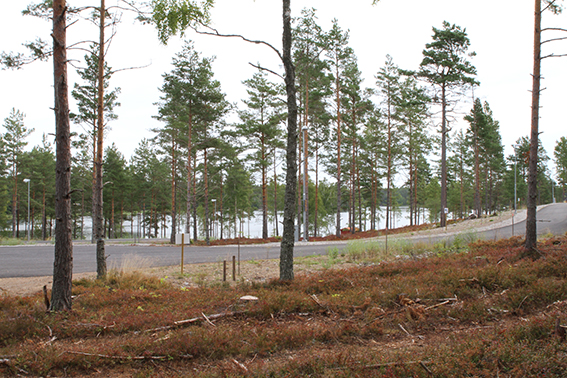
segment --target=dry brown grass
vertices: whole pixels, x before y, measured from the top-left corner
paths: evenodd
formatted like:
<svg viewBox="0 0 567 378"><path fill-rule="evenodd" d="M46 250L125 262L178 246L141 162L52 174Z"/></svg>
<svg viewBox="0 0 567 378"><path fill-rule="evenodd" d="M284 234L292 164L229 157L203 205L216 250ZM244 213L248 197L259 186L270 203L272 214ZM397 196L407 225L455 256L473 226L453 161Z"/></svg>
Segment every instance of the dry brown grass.
<svg viewBox="0 0 567 378"><path fill-rule="evenodd" d="M395 259L380 263L355 265L345 268L315 270L311 264L308 274L301 274L292 282L249 282L242 280L233 285L212 283L183 287L161 277L144 275L138 270L118 271L105 282L86 279L75 281L73 312L46 314L40 295L27 297L1 296L0 304L0 375L146 377L457 377L563 377L567 375L567 346L561 333L567 318L567 238L545 240L539 247L543 257L535 261L517 258L522 248L518 238L496 242L477 243L458 253L440 253L436 256ZM258 301L241 301L242 295L255 295Z"/></svg>

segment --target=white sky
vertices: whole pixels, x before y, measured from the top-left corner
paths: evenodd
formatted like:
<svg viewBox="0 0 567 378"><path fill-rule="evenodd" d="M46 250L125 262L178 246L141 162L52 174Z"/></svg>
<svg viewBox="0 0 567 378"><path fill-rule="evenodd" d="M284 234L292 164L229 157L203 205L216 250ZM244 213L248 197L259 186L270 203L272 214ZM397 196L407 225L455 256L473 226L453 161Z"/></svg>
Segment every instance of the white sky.
<svg viewBox="0 0 567 378"><path fill-rule="evenodd" d="M350 30L350 44L359 60L359 67L365 77L364 86L375 87L374 75L384 65L386 54L390 54L399 67L417 70L426 43L431 42L432 27L441 28L443 20L465 27L471 41L471 50L477 53L472 63L477 67L480 86L475 92L476 96L488 101L500 126L506 156L512 152L511 146L519 137L528 135L530 130L531 82L533 43L533 1L521 0L513 2L488 0L382 0L375 6L371 6L371 0L292 0L292 13L296 18L304 7L316 7L320 26L329 30L332 18L337 18L341 27ZM159 45L154 27L135 24L125 13L107 57L108 64L115 69L151 64L147 68L118 72L111 80L111 87L121 87L119 119L111 123L111 131L104 144L116 143L120 151L129 158L142 138L152 136L150 128L159 127L159 123L151 117L157 114L158 89L162 83L162 74L171 70L171 59L183 43L179 38L173 38L168 46ZM13 107L26 113L25 125L36 130L29 138L29 147L40 144L43 133L54 133L52 61L35 63L17 71L0 71L0 120L4 121ZM247 63L253 62L282 73L281 63L270 49L233 39L199 36L188 30L185 38L195 39L195 48L205 56L217 56L212 68L230 102L238 102L246 95L242 81L251 77L256 70ZM252 39L262 39L281 49L281 2L274 0L217 0L212 19L216 28L223 33L242 34ZM551 159L557 139L567 135L565 120L567 77L562 69L567 63L567 58L544 59L542 71L544 77L540 129L542 142ZM38 36L50 42L50 22L21 16L21 11L29 1L4 1L0 18L1 51L23 51L21 43L33 40ZM97 39L97 29L82 26L73 26L68 29L68 45L76 41ZM544 27L566 26L567 15L544 14ZM545 52L567 53L567 44L547 44ZM70 59L82 60L84 53L76 50L69 55ZM90 1L70 0L71 5L96 4L96 0ZM78 77L70 66L69 88ZM115 4L117 0L107 0L107 6ZM466 104L465 111L471 108Z"/></svg>

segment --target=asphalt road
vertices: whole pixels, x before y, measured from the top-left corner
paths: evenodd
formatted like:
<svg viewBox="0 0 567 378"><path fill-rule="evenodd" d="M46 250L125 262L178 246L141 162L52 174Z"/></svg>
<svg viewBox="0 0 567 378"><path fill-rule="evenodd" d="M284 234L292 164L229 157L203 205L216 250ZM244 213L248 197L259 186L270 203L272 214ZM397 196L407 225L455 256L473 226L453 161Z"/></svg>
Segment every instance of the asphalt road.
<svg viewBox="0 0 567 378"><path fill-rule="evenodd" d="M53 245L0 246L0 278L17 277L48 276L53 274L53 259L54 249ZM179 264L181 257L181 248L177 246L127 245L114 245L108 244L106 248L109 268L118 267L131 261L135 263L141 259L146 265L157 266L167 266ZM195 247L191 246L184 246L184 260L186 264L195 263L217 262L225 259L230 261L234 255L243 260L279 258L280 245L272 243L259 245ZM546 206L538 211L538 234L545 234L549 233L560 235L567 233L567 204L560 203ZM91 244L78 244L73 247L73 273L96 272L96 246ZM305 256L327 254L330 248L344 249L348 244L344 242L329 242L295 243L294 256ZM476 235L485 239L495 239L512 237L512 225L480 232ZM410 241L435 243L442 239L452 239L455 235L437 235L428 237L400 238ZM514 224L514 235L525 235L525 221Z"/></svg>

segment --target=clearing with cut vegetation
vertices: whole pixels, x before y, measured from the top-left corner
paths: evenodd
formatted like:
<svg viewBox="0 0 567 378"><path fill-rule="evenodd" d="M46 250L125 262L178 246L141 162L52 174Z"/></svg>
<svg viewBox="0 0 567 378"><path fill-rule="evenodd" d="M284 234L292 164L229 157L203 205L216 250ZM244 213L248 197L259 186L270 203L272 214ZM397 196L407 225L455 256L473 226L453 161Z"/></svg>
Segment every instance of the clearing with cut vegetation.
<svg viewBox="0 0 567 378"><path fill-rule="evenodd" d="M261 280L241 278L229 284L212 277L219 271L213 263L208 270L192 267L186 275L172 272L167 278L157 270L152 274L138 270L113 270L105 281L84 278L74 281L73 311L46 314L43 295L15 296L5 294L0 297L0 376L145 377L363 377L495 377L563 377L567 375L567 348L564 325L567 321L567 237L543 239L539 245L540 257L536 260L522 258L522 240L481 241L469 244L426 246L387 252L371 242L364 248L348 249L342 254L330 250L328 256L297 259L298 274L293 282L272 281L264 273ZM250 266L267 272L276 261L250 261L241 263L243 272Z"/></svg>

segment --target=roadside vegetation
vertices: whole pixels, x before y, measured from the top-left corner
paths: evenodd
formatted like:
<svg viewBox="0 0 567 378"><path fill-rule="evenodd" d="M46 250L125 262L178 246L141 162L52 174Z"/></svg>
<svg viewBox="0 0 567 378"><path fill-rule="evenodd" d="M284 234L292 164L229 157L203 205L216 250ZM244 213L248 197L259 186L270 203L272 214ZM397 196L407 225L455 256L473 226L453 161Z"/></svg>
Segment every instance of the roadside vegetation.
<svg viewBox="0 0 567 378"><path fill-rule="evenodd" d="M567 237L552 237L539 242L539 259L522 259L523 244L520 238L468 243L475 235L460 235L453 243L433 246L410 246L400 242L391 244L386 252L382 244L361 241L353 242L346 251L330 249L327 256L297 260L297 264L319 264L319 271L297 276L293 282L274 281L259 283L239 281L235 284L211 283L194 288L180 287L161 277L145 275L138 271L112 270L106 280L77 280L73 286L73 311L48 314L42 295L23 297L0 295L0 376L214 377L467 377L563 377L567 375L567 347L563 325L567 323Z"/></svg>

